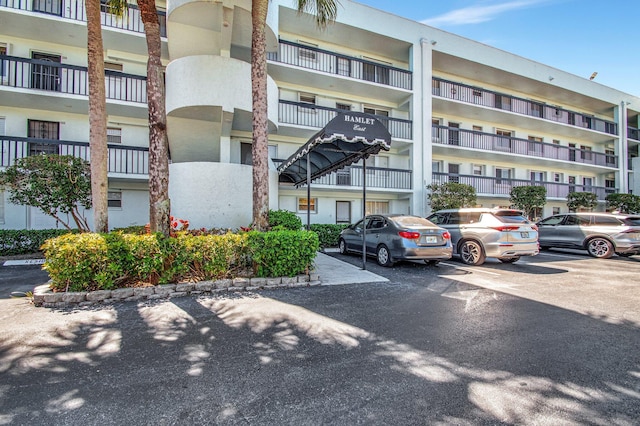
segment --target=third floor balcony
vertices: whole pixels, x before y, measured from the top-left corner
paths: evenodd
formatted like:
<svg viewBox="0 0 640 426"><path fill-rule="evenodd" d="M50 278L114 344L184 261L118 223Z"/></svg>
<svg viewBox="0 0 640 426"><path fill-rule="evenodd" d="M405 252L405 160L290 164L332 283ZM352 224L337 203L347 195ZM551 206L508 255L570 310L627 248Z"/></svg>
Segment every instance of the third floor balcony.
<svg viewBox="0 0 640 426"><path fill-rule="evenodd" d="M618 168L618 159L616 155L597 152L584 148L565 146L524 139L443 126L433 125L432 130L432 142L436 145L457 149L466 148L491 152L492 155L501 154L514 154L527 157L532 157L549 160L569 161L581 164L614 168Z"/></svg>
<svg viewBox="0 0 640 426"><path fill-rule="evenodd" d="M446 80L434 77L432 81L432 94L437 97L457 101L463 103L511 113L523 116L532 117L543 120L551 124L556 123L582 130L596 131L609 135L618 135L618 125L614 122L598 118L594 116L535 101L464 84ZM540 124L528 125L533 128L540 128Z"/></svg>
<svg viewBox="0 0 640 426"><path fill-rule="evenodd" d="M283 123L316 128L322 128L340 112L344 112L344 110L320 106L308 103L279 100L279 122ZM371 115L386 126L393 138L411 140L412 138L412 121L394 118L378 115Z"/></svg>

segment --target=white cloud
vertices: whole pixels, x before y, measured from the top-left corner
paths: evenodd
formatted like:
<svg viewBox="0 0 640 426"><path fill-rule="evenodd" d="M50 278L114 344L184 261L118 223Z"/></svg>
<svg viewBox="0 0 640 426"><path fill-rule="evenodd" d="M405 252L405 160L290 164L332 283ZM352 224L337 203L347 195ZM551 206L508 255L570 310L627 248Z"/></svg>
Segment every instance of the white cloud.
<svg viewBox="0 0 640 426"><path fill-rule="evenodd" d="M476 5L452 11L439 16L421 21L424 24L436 27L458 25L481 23L495 19L499 15L506 12L524 8L544 2L547 0L517 0L504 3L489 5Z"/></svg>

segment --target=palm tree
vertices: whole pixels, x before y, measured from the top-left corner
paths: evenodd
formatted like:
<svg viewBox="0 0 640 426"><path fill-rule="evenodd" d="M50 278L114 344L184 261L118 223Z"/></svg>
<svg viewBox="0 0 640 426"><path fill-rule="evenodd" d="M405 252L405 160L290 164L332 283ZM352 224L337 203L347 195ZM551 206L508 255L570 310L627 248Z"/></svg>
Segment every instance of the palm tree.
<svg viewBox="0 0 640 426"><path fill-rule="evenodd" d="M170 202L168 194L169 182L169 153L166 124L166 114L163 69L161 58L161 40L160 27L155 0L137 0L139 10L144 28L148 52L146 89L148 108L149 134L149 180L150 228L151 232L160 232L166 236L170 236ZM127 0L109 0L110 12L118 16L123 16L127 9Z"/></svg>
<svg viewBox="0 0 640 426"><path fill-rule="evenodd" d="M85 4L87 17L87 33L89 100L90 147L91 157L90 165L92 202L94 215L94 231L99 232L108 232L108 160L107 137L107 122L105 84L103 45L101 29L100 0L87 0Z"/></svg>
<svg viewBox="0 0 640 426"><path fill-rule="evenodd" d="M253 228L263 231L268 229L269 194L268 147L267 83L266 42L265 27L269 0L252 0L252 33L251 66L253 114L252 126L253 130L252 158L253 170ZM315 14L316 25L323 29L336 18L338 1L334 0L298 0L298 13L310 12Z"/></svg>

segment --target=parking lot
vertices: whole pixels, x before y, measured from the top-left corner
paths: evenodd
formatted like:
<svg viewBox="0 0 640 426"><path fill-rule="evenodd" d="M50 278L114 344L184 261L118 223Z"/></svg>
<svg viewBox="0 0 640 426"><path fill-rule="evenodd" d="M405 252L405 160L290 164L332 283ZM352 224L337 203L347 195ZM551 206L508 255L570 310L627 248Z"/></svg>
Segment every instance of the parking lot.
<svg viewBox="0 0 640 426"><path fill-rule="evenodd" d="M385 277L390 281L183 298L78 309L54 310L33 307L21 299L6 299L6 295L30 276L42 281L43 275L34 267L0 268L0 383L0 424L245 424L249 425L382 424L602 424L635 425L640 417L640 283L640 257L595 259L582 252L547 251L510 265L491 259L481 266L469 267L454 259L433 266L407 261L386 269L369 260L367 270ZM362 258L331 253L334 258L359 266Z"/></svg>

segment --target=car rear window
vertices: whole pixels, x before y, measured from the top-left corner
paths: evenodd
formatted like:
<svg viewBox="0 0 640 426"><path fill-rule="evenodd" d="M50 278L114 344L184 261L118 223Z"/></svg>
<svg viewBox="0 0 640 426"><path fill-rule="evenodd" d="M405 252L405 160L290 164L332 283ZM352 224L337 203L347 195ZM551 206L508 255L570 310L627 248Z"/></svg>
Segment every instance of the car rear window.
<svg viewBox="0 0 640 426"><path fill-rule="evenodd" d="M620 220L614 217L604 216L597 216L597 215L593 217L593 225L597 225L618 226L621 225Z"/></svg>
<svg viewBox="0 0 640 426"><path fill-rule="evenodd" d="M400 216L391 218L394 222L403 227L415 227L434 226L432 222L424 218L416 216Z"/></svg>
<svg viewBox="0 0 640 426"><path fill-rule="evenodd" d="M522 212L518 211L498 211L493 213L501 222L506 223L529 223L529 220L523 216Z"/></svg>

